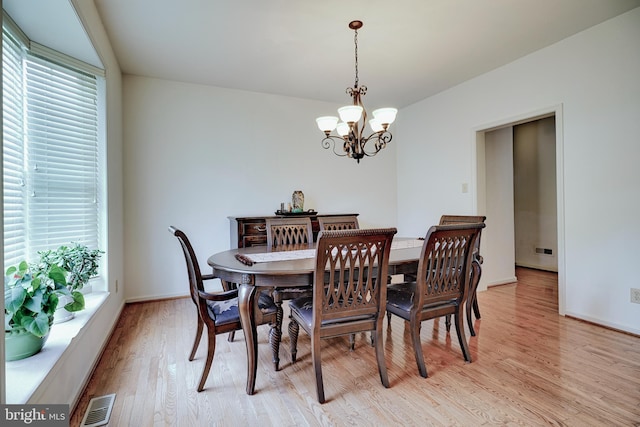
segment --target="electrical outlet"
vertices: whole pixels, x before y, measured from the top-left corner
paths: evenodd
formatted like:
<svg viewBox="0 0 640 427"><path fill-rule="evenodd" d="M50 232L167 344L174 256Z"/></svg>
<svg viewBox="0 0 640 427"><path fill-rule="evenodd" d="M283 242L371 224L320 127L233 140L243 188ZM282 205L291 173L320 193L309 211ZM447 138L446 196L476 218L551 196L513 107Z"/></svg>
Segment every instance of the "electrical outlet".
<svg viewBox="0 0 640 427"><path fill-rule="evenodd" d="M630 294L630 300L633 304L634 303L640 304L640 289L632 288L631 287Z"/></svg>

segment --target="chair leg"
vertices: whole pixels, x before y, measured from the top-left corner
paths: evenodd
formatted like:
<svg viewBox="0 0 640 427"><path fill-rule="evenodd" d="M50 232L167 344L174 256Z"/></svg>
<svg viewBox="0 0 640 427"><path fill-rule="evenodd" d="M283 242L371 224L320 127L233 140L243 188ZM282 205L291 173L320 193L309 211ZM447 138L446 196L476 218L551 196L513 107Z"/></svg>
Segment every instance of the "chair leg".
<svg viewBox="0 0 640 427"><path fill-rule="evenodd" d="M473 309L474 313L476 319L481 319L481 317L478 304L476 295L474 295L473 305Z"/></svg>
<svg viewBox="0 0 640 427"><path fill-rule="evenodd" d="M291 355L292 363L295 363L297 355L297 342L299 331L299 324L292 317L288 325L288 329L290 340L290 351Z"/></svg>
<svg viewBox="0 0 640 427"><path fill-rule="evenodd" d="M449 314L445 316L445 322L447 333L451 332L450 331L451 325L451 315Z"/></svg>
<svg viewBox="0 0 640 427"><path fill-rule="evenodd" d="M193 361L195 357L196 352L200 342L202 335L204 324L198 312L197 321L197 329L192 349L188 360Z"/></svg>
<svg viewBox="0 0 640 427"><path fill-rule="evenodd" d="M459 307L457 312L454 316L454 319L459 342L461 348L463 353L463 356L466 362L471 363L472 361L471 355L468 346L464 332L464 328L463 315L461 308Z"/></svg>
<svg viewBox="0 0 640 427"><path fill-rule="evenodd" d="M349 347L350 351L354 351L355 347L355 334L350 334L349 337Z"/></svg>
<svg viewBox="0 0 640 427"><path fill-rule="evenodd" d="M387 319L388 327L391 328L391 313L387 311L386 316L387 314Z"/></svg>
<svg viewBox="0 0 640 427"><path fill-rule="evenodd" d="M480 260L476 259L473 264L477 266L477 278L473 292L473 308L476 319L480 319L481 317L477 300L477 289L482 273L482 267L481 269L482 262L480 258Z"/></svg>
<svg viewBox="0 0 640 427"><path fill-rule="evenodd" d="M325 403L325 397L323 383L321 361L320 347L321 347L320 336L312 336L312 351L313 365L315 373L316 379L316 386L318 399L319 403Z"/></svg>
<svg viewBox="0 0 640 427"><path fill-rule="evenodd" d="M389 388L389 382L386 365L382 336L382 331L379 327L375 332L375 340L374 337L374 331L371 332L372 342L375 342L375 346L376 356L381 381L385 388ZM379 321L379 326L382 326L382 321Z"/></svg>
<svg viewBox="0 0 640 427"><path fill-rule="evenodd" d="M422 350L420 336L421 322L416 320L412 320L410 326L412 342L414 349L414 353L418 367L419 372L422 377L427 378L427 371Z"/></svg>
<svg viewBox="0 0 640 427"><path fill-rule="evenodd" d="M476 336L476 335L473 323L472 312L472 306L473 304L471 300L469 299L466 304L465 307L467 323L470 331L470 335L472 336Z"/></svg>
<svg viewBox="0 0 640 427"><path fill-rule="evenodd" d="M197 391L200 392L204 389L204 386L211 368L214 356L216 343L216 338L215 334L207 328L208 346L206 359L201 378L198 386Z"/></svg>

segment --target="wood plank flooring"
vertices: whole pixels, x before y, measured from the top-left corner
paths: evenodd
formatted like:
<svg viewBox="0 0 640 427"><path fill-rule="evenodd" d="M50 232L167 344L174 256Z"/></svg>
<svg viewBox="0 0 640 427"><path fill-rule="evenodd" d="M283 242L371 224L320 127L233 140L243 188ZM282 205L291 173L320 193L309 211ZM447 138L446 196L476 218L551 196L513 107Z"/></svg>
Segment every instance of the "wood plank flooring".
<svg viewBox="0 0 640 427"><path fill-rule="evenodd" d="M477 337L468 336L473 362L464 363L454 330L447 335L443 319L424 322L421 333L429 378L419 377L409 337L402 321L394 316L390 330L385 325L385 350L391 388L385 389L380 382L373 348L368 345L368 334L357 335L355 351L349 352L347 337L324 341L322 354L326 404L317 404L308 336L301 330L298 347L298 361L291 365L287 333L283 335L280 372L273 372L267 325L259 328L259 357L255 396L245 394L246 360L243 333L238 331L234 342L228 343L226 335L219 336L213 365L204 391L197 394L196 389L206 353L205 336L193 363L187 360L194 336L196 311L189 298L127 305L99 363L71 419L71 426L79 425L90 398L117 392L109 426L344 426L476 426L487 425L640 426L640 338L557 315L557 274L518 268L518 283L495 287L478 294L482 319L475 322Z"/></svg>

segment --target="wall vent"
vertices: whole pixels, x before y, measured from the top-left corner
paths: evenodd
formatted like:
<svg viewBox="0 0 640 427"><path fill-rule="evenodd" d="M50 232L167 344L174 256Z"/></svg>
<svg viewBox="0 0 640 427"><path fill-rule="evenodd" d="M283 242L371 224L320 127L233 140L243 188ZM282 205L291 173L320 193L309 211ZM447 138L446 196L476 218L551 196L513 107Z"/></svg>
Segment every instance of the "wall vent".
<svg viewBox="0 0 640 427"><path fill-rule="evenodd" d="M115 399L116 394L114 393L108 395L92 398L89 403L80 426L83 427L96 427L108 424Z"/></svg>
<svg viewBox="0 0 640 427"><path fill-rule="evenodd" d="M535 250L536 254L547 255L553 255L553 250L548 248L540 248L536 247Z"/></svg>

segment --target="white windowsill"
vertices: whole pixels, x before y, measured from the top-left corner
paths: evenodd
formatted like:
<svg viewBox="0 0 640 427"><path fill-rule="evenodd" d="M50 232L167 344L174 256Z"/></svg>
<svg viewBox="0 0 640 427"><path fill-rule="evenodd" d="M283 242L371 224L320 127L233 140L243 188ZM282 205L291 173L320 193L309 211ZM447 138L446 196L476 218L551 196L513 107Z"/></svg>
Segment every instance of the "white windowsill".
<svg viewBox="0 0 640 427"><path fill-rule="evenodd" d="M6 404L22 404L26 403L46 377L49 372L60 358L74 337L78 335L101 305L105 302L109 294L108 292L93 292L85 296L85 309L76 313L74 318L68 322L54 324L43 348L39 353L25 359L5 363L6 381Z"/></svg>

